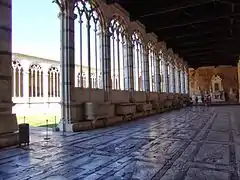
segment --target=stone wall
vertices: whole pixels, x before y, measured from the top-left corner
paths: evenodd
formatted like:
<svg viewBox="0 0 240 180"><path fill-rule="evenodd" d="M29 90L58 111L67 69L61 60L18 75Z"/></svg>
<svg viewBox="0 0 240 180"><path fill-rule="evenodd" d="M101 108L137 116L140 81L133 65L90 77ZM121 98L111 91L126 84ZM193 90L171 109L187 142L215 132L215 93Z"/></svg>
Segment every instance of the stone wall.
<svg viewBox="0 0 240 180"><path fill-rule="evenodd" d="M219 75L221 78L224 91L229 94L230 91L233 90L233 93L237 94L238 90L238 76L237 67L233 66L220 66L216 67L212 66L207 66L209 67L201 67L197 69L189 68L189 75L190 95L196 95L200 94L201 91L209 91L211 87L211 80L214 75Z"/></svg>
<svg viewBox="0 0 240 180"><path fill-rule="evenodd" d="M12 47L11 43L12 33L11 35L12 29L11 6L12 1L10 0L0 1L0 13L1 11L0 20L0 147L12 145L17 142L17 133L14 132L17 130L17 125L16 116L12 114L12 104L13 106L12 99L12 64L11 66L12 58Z"/></svg>

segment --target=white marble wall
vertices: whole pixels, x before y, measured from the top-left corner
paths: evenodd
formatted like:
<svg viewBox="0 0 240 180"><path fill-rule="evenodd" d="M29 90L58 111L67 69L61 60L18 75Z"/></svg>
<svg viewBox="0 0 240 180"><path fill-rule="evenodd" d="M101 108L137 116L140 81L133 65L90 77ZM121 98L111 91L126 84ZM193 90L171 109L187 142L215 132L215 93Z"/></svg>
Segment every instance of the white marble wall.
<svg viewBox="0 0 240 180"><path fill-rule="evenodd" d="M13 53L12 59L13 73L13 88L12 99L15 104L12 111L18 115L37 114L41 114L45 113L50 114L59 114L61 109L60 106L60 62L52 60L44 59L38 57L34 57L22 54ZM76 88L81 86L79 73L76 73L75 79L76 85L75 83ZM83 78L83 88L88 86L88 82L87 78ZM87 67L83 67L83 72L85 75L87 71ZM80 66L76 65L76 70Z"/></svg>

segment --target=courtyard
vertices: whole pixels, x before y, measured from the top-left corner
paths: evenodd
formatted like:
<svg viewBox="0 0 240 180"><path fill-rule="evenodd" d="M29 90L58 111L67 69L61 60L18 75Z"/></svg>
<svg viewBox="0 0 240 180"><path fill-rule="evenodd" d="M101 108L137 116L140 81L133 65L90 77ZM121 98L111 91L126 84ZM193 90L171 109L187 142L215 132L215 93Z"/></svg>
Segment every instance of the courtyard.
<svg viewBox="0 0 240 180"><path fill-rule="evenodd" d="M76 133L66 133L63 137L62 132L50 132L50 140L45 142L45 128L31 128L31 143L29 148L11 148L0 150L0 179L16 180L35 179L33 180L44 179L52 180L73 179L87 179L91 180L98 179L110 180L115 179L137 179L141 180L156 179L166 180L171 179L178 179L195 180L199 179L218 180L238 179L240 176L239 172L240 164L240 123L238 118L240 114L238 106L218 106L214 107L192 107L185 109L168 112L161 114L107 128Z"/></svg>

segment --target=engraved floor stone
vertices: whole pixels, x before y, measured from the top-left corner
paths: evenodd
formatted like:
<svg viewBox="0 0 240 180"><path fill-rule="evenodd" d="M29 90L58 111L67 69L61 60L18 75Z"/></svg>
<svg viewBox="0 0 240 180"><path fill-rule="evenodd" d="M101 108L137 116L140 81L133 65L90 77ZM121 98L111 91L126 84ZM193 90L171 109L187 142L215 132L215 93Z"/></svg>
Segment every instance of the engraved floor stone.
<svg viewBox="0 0 240 180"><path fill-rule="evenodd" d="M99 137L89 140L88 140L78 143L73 144L78 147L87 148L93 148L102 144L104 144L111 141L116 139L118 137L112 136L106 136L102 135L104 136Z"/></svg>
<svg viewBox="0 0 240 180"><path fill-rule="evenodd" d="M230 176L229 175L227 172L223 172L219 171L204 169L190 168L185 179L186 180L228 180Z"/></svg>
<svg viewBox="0 0 240 180"><path fill-rule="evenodd" d="M174 165L170 166L172 167L165 170L166 171L165 173L161 172L159 172L159 175L154 179L160 179L158 178L162 176L162 174L164 174L161 180L166 180L179 179L183 179L184 176L186 172L190 165L189 166L189 161L194 158L194 152L195 152L197 148L197 144L195 143L191 143L185 150L181 155L173 164Z"/></svg>
<svg viewBox="0 0 240 180"><path fill-rule="evenodd" d="M126 180L131 179L151 179L157 171L158 171L162 168L162 164L158 164L147 162L135 160L134 160L128 164L123 168L119 171L114 174L109 178L106 179L108 180L115 179L117 178Z"/></svg>
<svg viewBox="0 0 240 180"><path fill-rule="evenodd" d="M205 163L222 164L229 164L229 147L228 145L214 144L204 144L200 149L199 153L196 155L195 160L196 161L204 162Z"/></svg>
<svg viewBox="0 0 240 180"><path fill-rule="evenodd" d="M229 133L221 132L214 131L210 131L207 137L207 140L216 141L223 141L228 142L229 140Z"/></svg>
<svg viewBox="0 0 240 180"><path fill-rule="evenodd" d="M31 128L31 139L33 140L28 149L12 148L0 150L0 180L65 180L63 179L74 180L82 179L91 180L111 180L119 179L132 180L146 180L150 179L155 180L180 180L184 179L189 180L207 179L212 180L237 180L240 176L240 136L237 131L236 124L238 124L238 115L239 107L235 106L224 107L223 105L218 107L200 107L183 109L165 113L135 121L129 122L113 127L77 133L67 133L63 137L61 132L51 132L49 141L43 140L45 128Z"/></svg>
<svg viewBox="0 0 240 180"><path fill-rule="evenodd" d="M170 140L165 140L163 141L156 142L147 147L148 146L144 147L138 151L133 153L133 155L134 155L139 159L147 160L155 162L164 163L168 160L172 158L177 152L186 142L182 141Z"/></svg>
<svg viewBox="0 0 240 180"><path fill-rule="evenodd" d="M188 139L194 138L192 137L195 135L196 131L194 130L179 129L179 130L170 136L173 138Z"/></svg>
<svg viewBox="0 0 240 180"><path fill-rule="evenodd" d="M68 179L62 176L52 176L45 179L48 180L66 180Z"/></svg>
<svg viewBox="0 0 240 180"><path fill-rule="evenodd" d="M223 131L224 132L229 131L229 122L227 121L215 121L215 122L212 127L213 130L218 131Z"/></svg>
<svg viewBox="0 0 240 180"><path fill-rule="evenodd" d="M145 145L151 141L150 139L144 139L130 138L130 139L114 144L112 144L108 146L101 149L99 150L109 152L111 153L122 154L130 153L130 152L138 150L139 148Z"/></svg>

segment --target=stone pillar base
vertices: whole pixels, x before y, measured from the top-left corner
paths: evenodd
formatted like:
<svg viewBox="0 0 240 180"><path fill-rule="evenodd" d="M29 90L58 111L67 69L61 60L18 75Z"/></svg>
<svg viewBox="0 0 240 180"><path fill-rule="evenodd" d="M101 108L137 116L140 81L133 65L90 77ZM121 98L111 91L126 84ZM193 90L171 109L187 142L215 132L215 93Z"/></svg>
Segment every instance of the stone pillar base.
<svg viewBox="0 0 240 180"><path fill-rule="evenodd" d="M15 133L0 134L0 149L6 147L13 146L18 144L18 132L13 132Z"/></svg>
<svg viewBox="0 0 240 180"><path fill-rule="evenodd" d="M73 124L69 124L66 119L65 126L65 132L73 132ZM63 122L64 124L63 120L60 120L60 121L57 127L58 127L60 131L64 131L64 126Z"/></svg>
<svg viewBox="0 0 240 180"><path fill-rule="evenodd" d="M16 116L15 114L12 114L8 112L0 112L0 148L15 145L18 143L18 128Z"/></svg>

